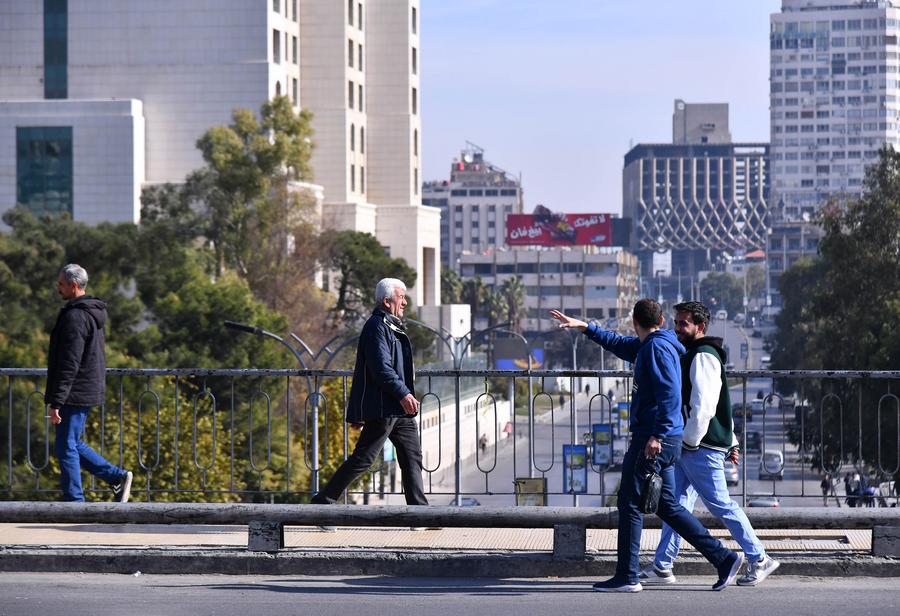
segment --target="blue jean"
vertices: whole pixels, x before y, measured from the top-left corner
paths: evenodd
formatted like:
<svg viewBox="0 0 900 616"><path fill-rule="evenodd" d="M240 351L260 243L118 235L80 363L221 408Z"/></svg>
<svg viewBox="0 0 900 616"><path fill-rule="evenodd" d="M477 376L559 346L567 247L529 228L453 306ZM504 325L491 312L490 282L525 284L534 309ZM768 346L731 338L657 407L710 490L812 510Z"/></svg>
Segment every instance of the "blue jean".
<svg viewBox="0 0 900 616"><path fill-rule="evenodd" d="M59 410L62 421L55 426L55 452L60 464L61 476L60 482L64 500L83 502L84 498L81 477L81 467L110 484L116 484L124 478L126 471L110 463L81 440L84 431L88 407L82 407L63 405Z"/></svg>
<svg viewBox="0 0 900 616"><path fill-rule="evenodd" d="M749 562L756 562L765 557L764 548L755 533L745 513L732 499L728 491L724 470L726 453L701 447L696 451L683 451L679 462L675 468L675 496L686 510L692 511L699 495L709 511L726 525L732 536L742 548ZM680 549L681 538L669 525L663 525L661 539L657 548L654 565L659 569L666 570L671 569Z"/></svg>
<svg viewBox="0 0 900 616"><path fill-rule="evenodd" d="M717 568L733 553L724 547L721 542L711 536L695 517L681 505L675 497L674 467L681 454L682 444L681 437L666 438L662 440L662 450L655 460L646 459L643 452L648 437L634 436L624 457L620 487L618 495L618 544L616 578L626 583L635 584L639 581L639 554L643 517L638 506L643 479L655 468L662 478L663 486L656 515L672 527Z"/></svg>

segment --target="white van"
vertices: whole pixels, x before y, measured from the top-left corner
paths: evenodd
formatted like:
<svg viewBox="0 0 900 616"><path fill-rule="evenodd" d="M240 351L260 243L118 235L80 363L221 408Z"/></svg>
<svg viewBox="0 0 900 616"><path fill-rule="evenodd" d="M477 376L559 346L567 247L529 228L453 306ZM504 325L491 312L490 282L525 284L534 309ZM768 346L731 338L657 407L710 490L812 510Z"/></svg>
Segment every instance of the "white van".
<svg viewBox="0 0 900 616"><path fill-rule="evenodd" d="M718 320L723 320L723 321L728 319L728 314L726 310L722 309L723 310L718 310L715 315L715 319Z"/></svg>
<svg viewBox="0 0 900 616"><path fill-rule="evenodd" d="M783 453L778 450L766 450L760 458L759 467L759 480L766 478L771 479L783 480L784 468L784 460Z"/></svg>

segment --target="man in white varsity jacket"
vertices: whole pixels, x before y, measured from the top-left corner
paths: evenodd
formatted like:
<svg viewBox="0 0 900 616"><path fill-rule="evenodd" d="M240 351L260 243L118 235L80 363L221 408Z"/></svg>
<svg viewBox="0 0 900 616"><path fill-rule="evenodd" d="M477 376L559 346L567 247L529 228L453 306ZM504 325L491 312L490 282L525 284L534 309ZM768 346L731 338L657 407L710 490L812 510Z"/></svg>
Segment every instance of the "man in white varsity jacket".
<svg viewBox="0 0 900 616"><path fill-rule="evenodd" d="M732 409L724 365L727 361L721 338L706 336L711 314L703 303L692 301L675 305L675 332L687 351L682 357L682 395L685 420L682 455L675 468L676 496L688 511L692 511L698 495L702 499L708 510L723 522L745 553L748 562L746 572L737 581L738 585L756 586L778 568L779 563L767 556L747 517L728 492L724 469L726 461L737 463L739 458L738 442L733 432ZM672 568L681 544L681 537L665 524L653 563L641 572L641 584L670 584L676 581Z"/></svg>

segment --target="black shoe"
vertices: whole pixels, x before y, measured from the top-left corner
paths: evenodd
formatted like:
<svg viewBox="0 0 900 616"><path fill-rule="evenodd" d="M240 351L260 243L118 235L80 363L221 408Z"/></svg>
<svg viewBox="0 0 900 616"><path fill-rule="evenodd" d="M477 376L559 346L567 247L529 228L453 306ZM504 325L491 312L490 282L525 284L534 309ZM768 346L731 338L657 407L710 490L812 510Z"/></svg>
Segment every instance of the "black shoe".
<svg viewBox="0 0 900 616"><path fill-rule="evenodd" d="M114 502L118 502L125 503L129 501L133 479L133 473L127 470L126 473L118 483L112 486Z"/></svg>
<svg viewBox="0 0 900 616"><path fill-rule="evenodd" d="M742 553L732 552L730 555L717 569L719 577L717 581L711 588L715 591L719 591L723 590L734 582L741 567L744 561L744 557Z"/></svg>
<svg viewBox="0 0 900 616"><path fill-rule="evenodd" d="M614 577L611 579L595 583L592 587L594 591L601 592L612 592L631 593L642 592L642 586L640 582L634 583L628 583Z"/></svg>

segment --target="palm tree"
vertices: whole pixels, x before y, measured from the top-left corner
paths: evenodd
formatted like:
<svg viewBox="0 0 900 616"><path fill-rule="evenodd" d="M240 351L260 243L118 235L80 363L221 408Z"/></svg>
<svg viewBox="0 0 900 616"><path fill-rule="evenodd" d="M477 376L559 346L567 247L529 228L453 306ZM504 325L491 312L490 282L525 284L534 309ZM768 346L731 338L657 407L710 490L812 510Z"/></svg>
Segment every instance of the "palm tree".
<svg viewBox="0 0 900 616"><path fill-rule="evenodd" d="M475 278L465 280L462 284L460 296L461 303L470 304L473 321L477 316L481 316L486 295L486 289L480 277L476 276Z"/></svg>
<svg viewBox="0 0 900 616"><path fill-rule="evenodd" d="M520 321L525 315L525 287L519 277L515 276L504 281L501 287L502 293L506 302L508 319L512 330L521 333Z"/></svg>
<svg viewBox="0 0 900 616"><path fill-rule="evenodd" d="M441 273L441 300L442 304L460 304L463 287L463 282L459 274L453 268L442 268Z"/></svg>

